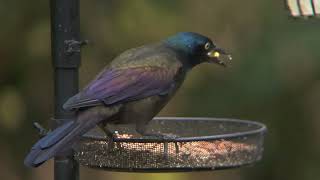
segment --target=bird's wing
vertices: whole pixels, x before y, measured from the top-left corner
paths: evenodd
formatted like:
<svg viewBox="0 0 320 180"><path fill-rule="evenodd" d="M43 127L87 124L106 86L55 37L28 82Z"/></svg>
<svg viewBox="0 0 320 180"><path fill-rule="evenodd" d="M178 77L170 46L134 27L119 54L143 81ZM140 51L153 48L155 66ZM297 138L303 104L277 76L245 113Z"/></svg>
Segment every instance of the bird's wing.
<svg viewBox="0 0 320 180"><path fill-rule="evenodd" d="M179 67L170 69L157 66L145 66L141 67L138 67L114 69L107 69L102 73L93 81L82 91L76 95L72 97L64 104L64 108L69 110L72 109L76 109L86 107L95 106L102 103L108 105L136 100L156 95L164 95L168 93L175 85L175 75L178 73Z"/></svg>

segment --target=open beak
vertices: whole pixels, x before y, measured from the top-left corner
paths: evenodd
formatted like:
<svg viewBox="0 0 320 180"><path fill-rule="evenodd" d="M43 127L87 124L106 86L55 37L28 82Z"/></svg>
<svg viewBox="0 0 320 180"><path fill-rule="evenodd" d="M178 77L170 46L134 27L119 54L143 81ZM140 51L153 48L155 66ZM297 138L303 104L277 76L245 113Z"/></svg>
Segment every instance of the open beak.
<svg viewBox="0 0 320 180"><path fill-rule="evenodd" d="M208 61L211 62L216 63L223 66L226 66L226 62L222 60L221 61L221 56L227 56L228 60L230 61L232 60L232 56L228 53L227 53L222 49L218 48L214 48L210 50L207 54L207 56L208 56L210 60Z"/></svg>

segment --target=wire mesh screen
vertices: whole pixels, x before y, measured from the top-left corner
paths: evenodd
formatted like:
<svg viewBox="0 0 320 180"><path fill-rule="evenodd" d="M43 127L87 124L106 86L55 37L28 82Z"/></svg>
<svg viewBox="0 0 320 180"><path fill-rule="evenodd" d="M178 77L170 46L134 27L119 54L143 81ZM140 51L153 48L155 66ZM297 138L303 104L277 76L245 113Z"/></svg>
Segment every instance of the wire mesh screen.
<svg viewBox="0 0 320 180"><path fill-rule="evenodd" d="M101 168L107 170L130 171L141 171L145 172L172 171L207 170L229 168L250 164L260 159L262 155L264 134L266 129L263 124L246 121L222 119L204 118L157 118L150 122L148 129L151 132L174 135L175 138L169 139L158 139L140 136L136 134L132 128L124 127L117 127L118 132L117 139L112 142L99 131L97 130L92 131L83 137L80 144L76 148L76 159L83 165L96 168Z"/></svg>

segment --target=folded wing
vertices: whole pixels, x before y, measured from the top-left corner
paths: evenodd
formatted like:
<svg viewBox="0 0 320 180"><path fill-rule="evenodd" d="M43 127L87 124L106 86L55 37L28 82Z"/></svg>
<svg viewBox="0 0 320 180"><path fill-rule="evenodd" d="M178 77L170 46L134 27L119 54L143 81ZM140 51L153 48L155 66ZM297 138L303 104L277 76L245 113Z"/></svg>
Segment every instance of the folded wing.
<svg viewBox="0 0 320 180"><path fill-rule="evenodd" d="M64 104L64 108L69 110L72 109L76 109L86 107L95 106L99 104L111 105L113 104L136 100L156 95L164 95L168 93L172 87L174 87L175 83L174 79L178 69L174 68L170 69L159 67L143 66L145 67L141 67L114 69L107 69L102 73L93 81L82 91L76 95L72 97Z"/></svg>

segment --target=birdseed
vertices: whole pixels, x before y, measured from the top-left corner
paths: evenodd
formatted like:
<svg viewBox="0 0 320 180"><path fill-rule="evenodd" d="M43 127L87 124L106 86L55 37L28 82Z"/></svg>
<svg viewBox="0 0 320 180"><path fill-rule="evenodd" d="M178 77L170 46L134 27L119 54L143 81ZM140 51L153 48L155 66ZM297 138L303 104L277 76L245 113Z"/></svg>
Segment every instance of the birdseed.
<svg viewBox="0 0 320 180"><path fill-rule="evenodd" d="M99 168L110 169L137 170L142 169L156 169L187 168L206 168L210 169L232 167L253 163L261 158L261 153L262 149L259 144L251 143L246 143L228 140L215 140L203 141L181 142L155 142L150 143L122 142L115 142L111 143L107 140L96 140L83 138L81 141L80 146L78 146L75 155L75 159L79 161L80 164L87 166ZM122 138L130 138L131 136L127 134L117 135Z"/></svg>

